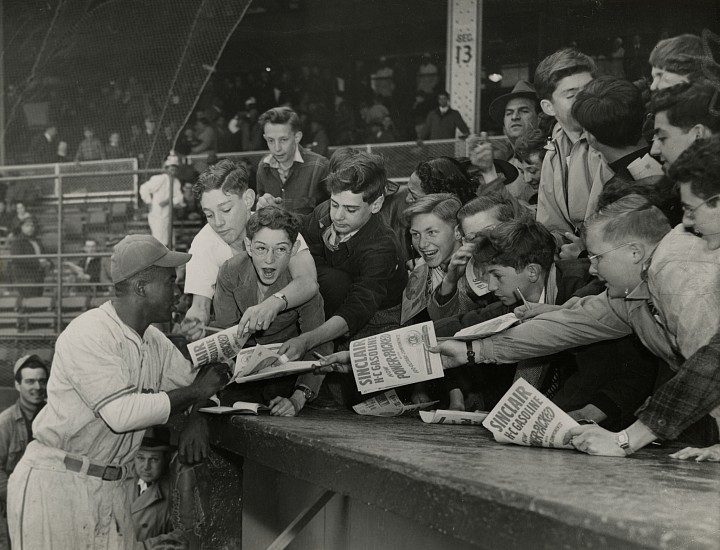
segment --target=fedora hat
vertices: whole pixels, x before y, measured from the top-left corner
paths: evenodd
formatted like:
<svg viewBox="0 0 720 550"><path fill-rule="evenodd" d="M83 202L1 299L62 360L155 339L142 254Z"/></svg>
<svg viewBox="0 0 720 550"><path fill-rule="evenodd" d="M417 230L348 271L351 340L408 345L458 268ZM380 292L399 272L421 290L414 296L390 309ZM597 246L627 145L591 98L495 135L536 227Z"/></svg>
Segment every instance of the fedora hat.
<svg viewBox="0 0 720 550"><path fill-rule="evenodd" d="M538 99L534 86L525 80L520 80L515 85L511 92L500 96L491 102L489 109L489 113L492 119L498 123L503 125L505 107L510 100L516 98L527 98L533 100L537 105Z"/></svg>

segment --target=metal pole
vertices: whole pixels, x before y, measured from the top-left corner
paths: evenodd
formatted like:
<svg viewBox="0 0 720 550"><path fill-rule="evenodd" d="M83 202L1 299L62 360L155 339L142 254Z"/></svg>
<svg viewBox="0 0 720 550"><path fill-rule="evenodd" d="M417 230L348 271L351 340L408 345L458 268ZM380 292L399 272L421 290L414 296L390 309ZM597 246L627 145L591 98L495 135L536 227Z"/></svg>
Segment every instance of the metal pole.
<svg viewBox="0 0 720 550"><path fill-rule="evenodd" d="M0 165L6 165L5 148L5 127L6 123L5 116L5 90L4 67L4 56L5 52L4 43L4 4L3 0L0 0Z"/></svg>
<svg viewBox="0 0 720 550"><path fill-rule="evenodd" d="M174 239L173 230L174 208L174 182L175 178L172 174L168 173L169 179L169 206L170 210L169 221L168 243L166 243L169 249L173 249Z"/></svg>
<svg viewBox="0 0 720 550"><path fill-rule="evenodd" d="M59 164L56 164L55 168L56 174L56 185L58 200L58 221L57 244L57 287L56 306L57 314L56 318L58 335L62 330L62 296L63 292L62 281L63 276L62 255L62 239L63 217L63 211L62 188L63 188L62 177Z"/></svg>

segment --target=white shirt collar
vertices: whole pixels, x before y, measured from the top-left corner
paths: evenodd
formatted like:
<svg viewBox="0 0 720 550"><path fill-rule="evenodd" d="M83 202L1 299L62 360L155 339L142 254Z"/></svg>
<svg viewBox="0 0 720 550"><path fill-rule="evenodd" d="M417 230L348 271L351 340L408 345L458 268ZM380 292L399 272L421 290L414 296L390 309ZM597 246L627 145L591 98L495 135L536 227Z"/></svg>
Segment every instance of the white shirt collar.
<svg viewBox="0 0 720 550"><path fill-rule="evenodd" d="M263 162L273 168L279 168L279 163L272 154L268 154L263 160ZM293 162L304 163L304 160L300 151L300 146L297 146L293 160Z"/></svg>

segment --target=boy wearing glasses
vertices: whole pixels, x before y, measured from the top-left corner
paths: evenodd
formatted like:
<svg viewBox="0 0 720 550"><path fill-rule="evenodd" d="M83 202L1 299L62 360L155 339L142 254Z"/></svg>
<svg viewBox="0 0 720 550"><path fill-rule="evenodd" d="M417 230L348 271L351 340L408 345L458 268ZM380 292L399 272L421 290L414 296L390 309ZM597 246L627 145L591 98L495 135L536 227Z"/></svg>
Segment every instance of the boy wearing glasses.
<svg viewBox="0 0 720 550"><path fill-rule="evenodd" d="M221 267L218 275L213 303L216 325L225 328L238 324L245 311L274 295L280 300L284 299L279 292L292 281L289 269L291 259L298 251L300 244L298 239L301 223L295 215L277 206L268 206L251 215L246 227L245 246L247 253L234 256ZM250 399L261 399L269 402L272 415L295 416L307 402L317 396L323 378L311 373L299 376L294 387L286 380L244 384L240 391L250 392ZM250 344L263 344L283 342L315 329L324 323L323 298L316 292L308 301L293 308L287 308L278 314L266 329L255 332ZM310 349L301 357L291 358L313 360L312 351L325 354L331 351L329 346L319 345Z"/></svg>

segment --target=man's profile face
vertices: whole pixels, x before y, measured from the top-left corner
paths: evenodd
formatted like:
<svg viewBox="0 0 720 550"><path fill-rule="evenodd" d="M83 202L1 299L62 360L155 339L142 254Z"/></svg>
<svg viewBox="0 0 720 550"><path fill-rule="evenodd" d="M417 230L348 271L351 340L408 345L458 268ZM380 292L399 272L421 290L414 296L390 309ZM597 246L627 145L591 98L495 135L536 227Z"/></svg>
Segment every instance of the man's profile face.
<svg viewBox="0 0 720 550"><path fill-rule="evenodd" d="M650 87L651 91L659 90L671 87L678 84L689 82L688 77L668 70L653 66L651 70L651 75L652 81Z"/></svg>
<svg viewBox="0 0 720 550"><path fill-rule="evenodd" d="M153 483L159 480L165 471L165 452L160 450L150 450L141 448L137 453L134 460L135 469L138 477L147 483Z"/></svg>
<svg viewBox="0 0 720 550"><path fill-rule="evenodd" d="M520 289L523 295L527 295L531 286L527 273L527 268L517 271L514 267L495 264L491 264L487 266L488 276L488 290L495 295L503 305L510 306L517 302L520 298L516 293L516 289Z"/></svg>
<svg viewBox="0 0 720 550"><path fill-rule="evenodd" d="M275 124L267 123L264 127L264 137L271 153L275 160L282 165L286 165L292 163L299 143L302 137L302 132L294 132L289 124Z"/></svg>
<svg viewBox="0 0 720 550"><path fill-rule="evenodd" d="M528 98L511 98L506 105L504 112L504 133L513 142L521 135L528 132L532 128L537 127L538 123L538 116L535 102Z"/></svg>
<svg viewBox="0 0 720 550"><path fill-rule="evenodd" d="M330 201L330 216L335 230L337 234L343 236L358 230L365 225L372 215L379 210L383 202L379 199L370 204L364 201L361 193L354 193L347 190L337 193L332 193Z"/></svg>
<svg viewBox="0 0 720 550"><path fill-rule="evenodd" d="M152 314L152 322L158 323L170 321L176 304L179 299L179 292L176 283L176 273L175 268L169 267L156 270L151 281L146 284L146 298L148 302L148 309Z"/></svg>
<svg viewBox="0 0 720 550"><path fill-rule="evenodd" d="M228 244L232 246L241 243L245 236L246 225L254 198L254 193L250 190L246 191L242 197L234 193L226 193L219 189L203 192L200 202L203 211L211 228Z"/></svg>
<svg viewBox="0 0 720 550"><path fill-rule="evenodd" d="M552 105L549 114L556 117L562 128L568 131L575 131L579 132L583 130L572 115L571 110L578 92L582 90L593 78L591 74L587 72L582 72L562 78L557 84L556 88L552 94L552 99L548 102Z"/></svg>
<svg viewBox="0 0 720 550"><path fill-rule="evenodd" d="M47 376L45 369L39 367L35 368L31 367L27 367L20 370L21 378L21 382L15 382L15 387L19 394L20 399L24 404L32 406L37 406L44 402L46 398Z"/></svg>
<svg viewBox="0 0 720 550"><path fill-rule="evenodd" d="M651 154L660 157L666 169L695 141L695 136L690 130L686 131L679 127L671 125L667 117L667 113L663 111L655 114L654 121L654 132L651 150Z"/></svg>

